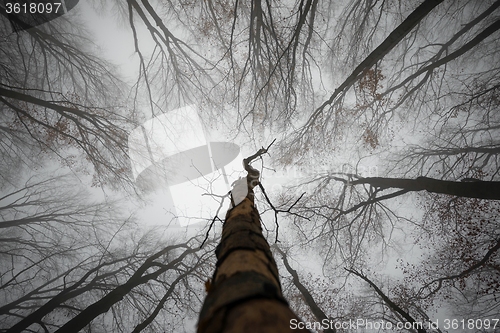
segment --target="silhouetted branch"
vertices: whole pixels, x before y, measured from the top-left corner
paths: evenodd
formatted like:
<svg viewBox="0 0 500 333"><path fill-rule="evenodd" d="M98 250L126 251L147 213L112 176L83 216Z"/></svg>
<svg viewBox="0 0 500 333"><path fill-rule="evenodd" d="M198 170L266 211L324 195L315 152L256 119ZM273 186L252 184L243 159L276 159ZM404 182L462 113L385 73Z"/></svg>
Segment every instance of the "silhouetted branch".
<svg viewBox="0 0 500 333"><path fill-rule="evenodd" d="M482 259L467 269L457 274L455 274L444 277L439 278L427 283L420 289L418 294L422 294L423 290L435 283L438 283L437 287L433 289L430 293L422 298L426 298L434 294L440 290L444 281L451 280L464 277L468 275L477 269L486 264L490 257L500 249L500 238L496 243L485 255Z"/></svg>
<svg viewBox="0 0 500 333"><path fill-rule="evenodd" d="M343 268L347 271L359 277L368 283L376 292L383 300L389 307L391 310L397 313L407 320L408 322L412 323L412 328L417 322L409 313L405 311L395 303L377 287L378 286L374 283L363 274L353 269ZM417 333L426 333L426 330L422 327L417 327Z"/></svg>
<svg viewBox="0 0 500 333"><path fill-rule="evenodd" d="M290 265L287 259L287 255L276 245L274 245L274 249L276 249L282 256L285 267L292 277L293 278L293 282L296 287L302 294L306 303L310 308L312 312L318 321L328 320L329 319L323 311L318 305L312 296L304 285L300 281L299 277L297 273ZM334 327L330 327L323 330L324 333L335 333L336 331Z"/></svg>

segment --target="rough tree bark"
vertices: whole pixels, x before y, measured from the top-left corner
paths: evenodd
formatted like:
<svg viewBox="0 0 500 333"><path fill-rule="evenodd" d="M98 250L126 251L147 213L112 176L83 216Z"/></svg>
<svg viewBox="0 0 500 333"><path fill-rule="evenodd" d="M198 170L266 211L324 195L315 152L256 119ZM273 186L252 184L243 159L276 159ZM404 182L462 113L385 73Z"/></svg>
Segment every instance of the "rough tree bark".
<svg viewBox="0 0 500 333"><path fill-rule="evenodd" d="M218 260L212 281L207 284L207 295L200 313L197 332L201 333L228 332L258 332L262 333L301 332L309 332L308 330L292 329L290 324L292 319L299 321L298 317L292 312L282 294L277 267L267 242L262 233L259 213L255 206L253 188L258 184L260 173L249 165L253 160L266 153L267 149L262 148L256 154L244 159L244 166L248 174L246 180L248 189L246 197L227 212L222 232L221 240L215 251Z"/></svg>

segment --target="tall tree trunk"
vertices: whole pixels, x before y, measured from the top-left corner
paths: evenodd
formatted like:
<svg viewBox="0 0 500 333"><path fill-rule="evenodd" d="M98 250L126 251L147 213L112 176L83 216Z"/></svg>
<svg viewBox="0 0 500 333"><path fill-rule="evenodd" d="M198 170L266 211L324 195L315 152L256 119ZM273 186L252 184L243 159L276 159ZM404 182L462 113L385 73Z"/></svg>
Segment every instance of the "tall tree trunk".
<svg viewBox="0 0 500 333"><path fill-rule="evenodd" d="M200 314L197 333L232 332L258 332L262 333L301 332L309 332L304 329L292 329L292 324L301 322L290 309L287 302L283 297L277 267L267 242L262 233L259 213L255 206L253 188L259 182L259 172L248 164L253 160L268 151L263 149L243 161L248 174L246 179L247 187L247 196L227 213L222 232L221 240L215 252L218 260L212 281L207 287L207 295Z"/></svg>
<svg viewBox="0 0 500 333"><path fill-rule="evenodd" d="M429 192L453 195L456 196L474 198L500 200L500 182L496 181L482 181L474 179L465 179L459 182L453 181L447 181L425 177L418 177L415 179L393 178L371 177L359 179L351 182L352 185L363 184L367 184L384 189L389 188L400 188L409 191L417 191L426 190Z"/></svg>

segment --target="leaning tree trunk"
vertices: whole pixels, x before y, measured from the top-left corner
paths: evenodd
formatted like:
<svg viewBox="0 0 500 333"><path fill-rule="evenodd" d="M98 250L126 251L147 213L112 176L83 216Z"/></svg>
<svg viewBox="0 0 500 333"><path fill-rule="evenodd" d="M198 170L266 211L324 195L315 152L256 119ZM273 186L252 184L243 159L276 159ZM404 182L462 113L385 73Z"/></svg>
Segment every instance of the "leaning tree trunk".
<svg viewBox="0 0 500 333"><path fill-rule="evenodd" d="M275 248L282 256L284 265L287 270L293 278L292 282L300 292L305 302L309 307L318 322L324 323L325 321L330 322L330 318L326 315L316 302L313 297L309 292L307 288L302 284L297 273L290 265L287 258L287 254L282 251L279 247L275 246ZM336 331L333 326L323 328L323 333L335 333Z"/></svg>
<svg viewBox="0 0 500 333"><path fill-rule="evenodd" d="M415 179L393 178L372 177L362 178L353 181L349 184L355 185L360 184L366 184L383 189L390 188L400 188L407 191L420 191L425 190L429 192L452 195L456 196L474 198L485 199L500 200L500 182L496 181L483 181L475 179L468 179L466 178L459 182L442 180L425 177L418 177Z"/></svg>
<svg viewBox="0 0 500 333"><path fill-rule="evenodd" d="M233 332L257 332L261 333L304 332L309 331L290 328L292 322L299 323L298 317L290 310L287 302L283 297L277 267L267 242L262 233L259 213L255 206L253 188L259 182L259 172L248 164L253 160L268 151L264 148L243 161L248 174L246 180L247 190L246 197L240 202L233 202L233 207L227 213L222 232L221 240L215 251L218 260L212 281L208 285L207 289L208 293L201 311L198 324L198 333Z"/></svg>

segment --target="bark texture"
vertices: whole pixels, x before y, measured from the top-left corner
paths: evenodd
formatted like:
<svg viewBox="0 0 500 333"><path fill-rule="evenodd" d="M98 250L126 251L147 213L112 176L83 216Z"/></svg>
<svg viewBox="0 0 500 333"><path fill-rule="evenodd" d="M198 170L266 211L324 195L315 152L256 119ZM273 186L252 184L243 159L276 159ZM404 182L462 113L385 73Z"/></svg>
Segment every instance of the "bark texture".
<svg viewBox="0 0 500 333"><path fill-rule="evenodd" d="M207 289L208 293L201 311L198 324L198 333L233 332L258 332L262 333L301 332L310 332L306 330L291 329L290 320L299 318L290 310L287 302L283 297L277 267L268 243L262 233L259 213L255 206L253 188L258 182L259 172L251 167L249 163L262 152L243 160L248 174L247 178L248 192L246 198L227 213L222 232L221 240L216 249L217 263L213 278Z"/></svg>

